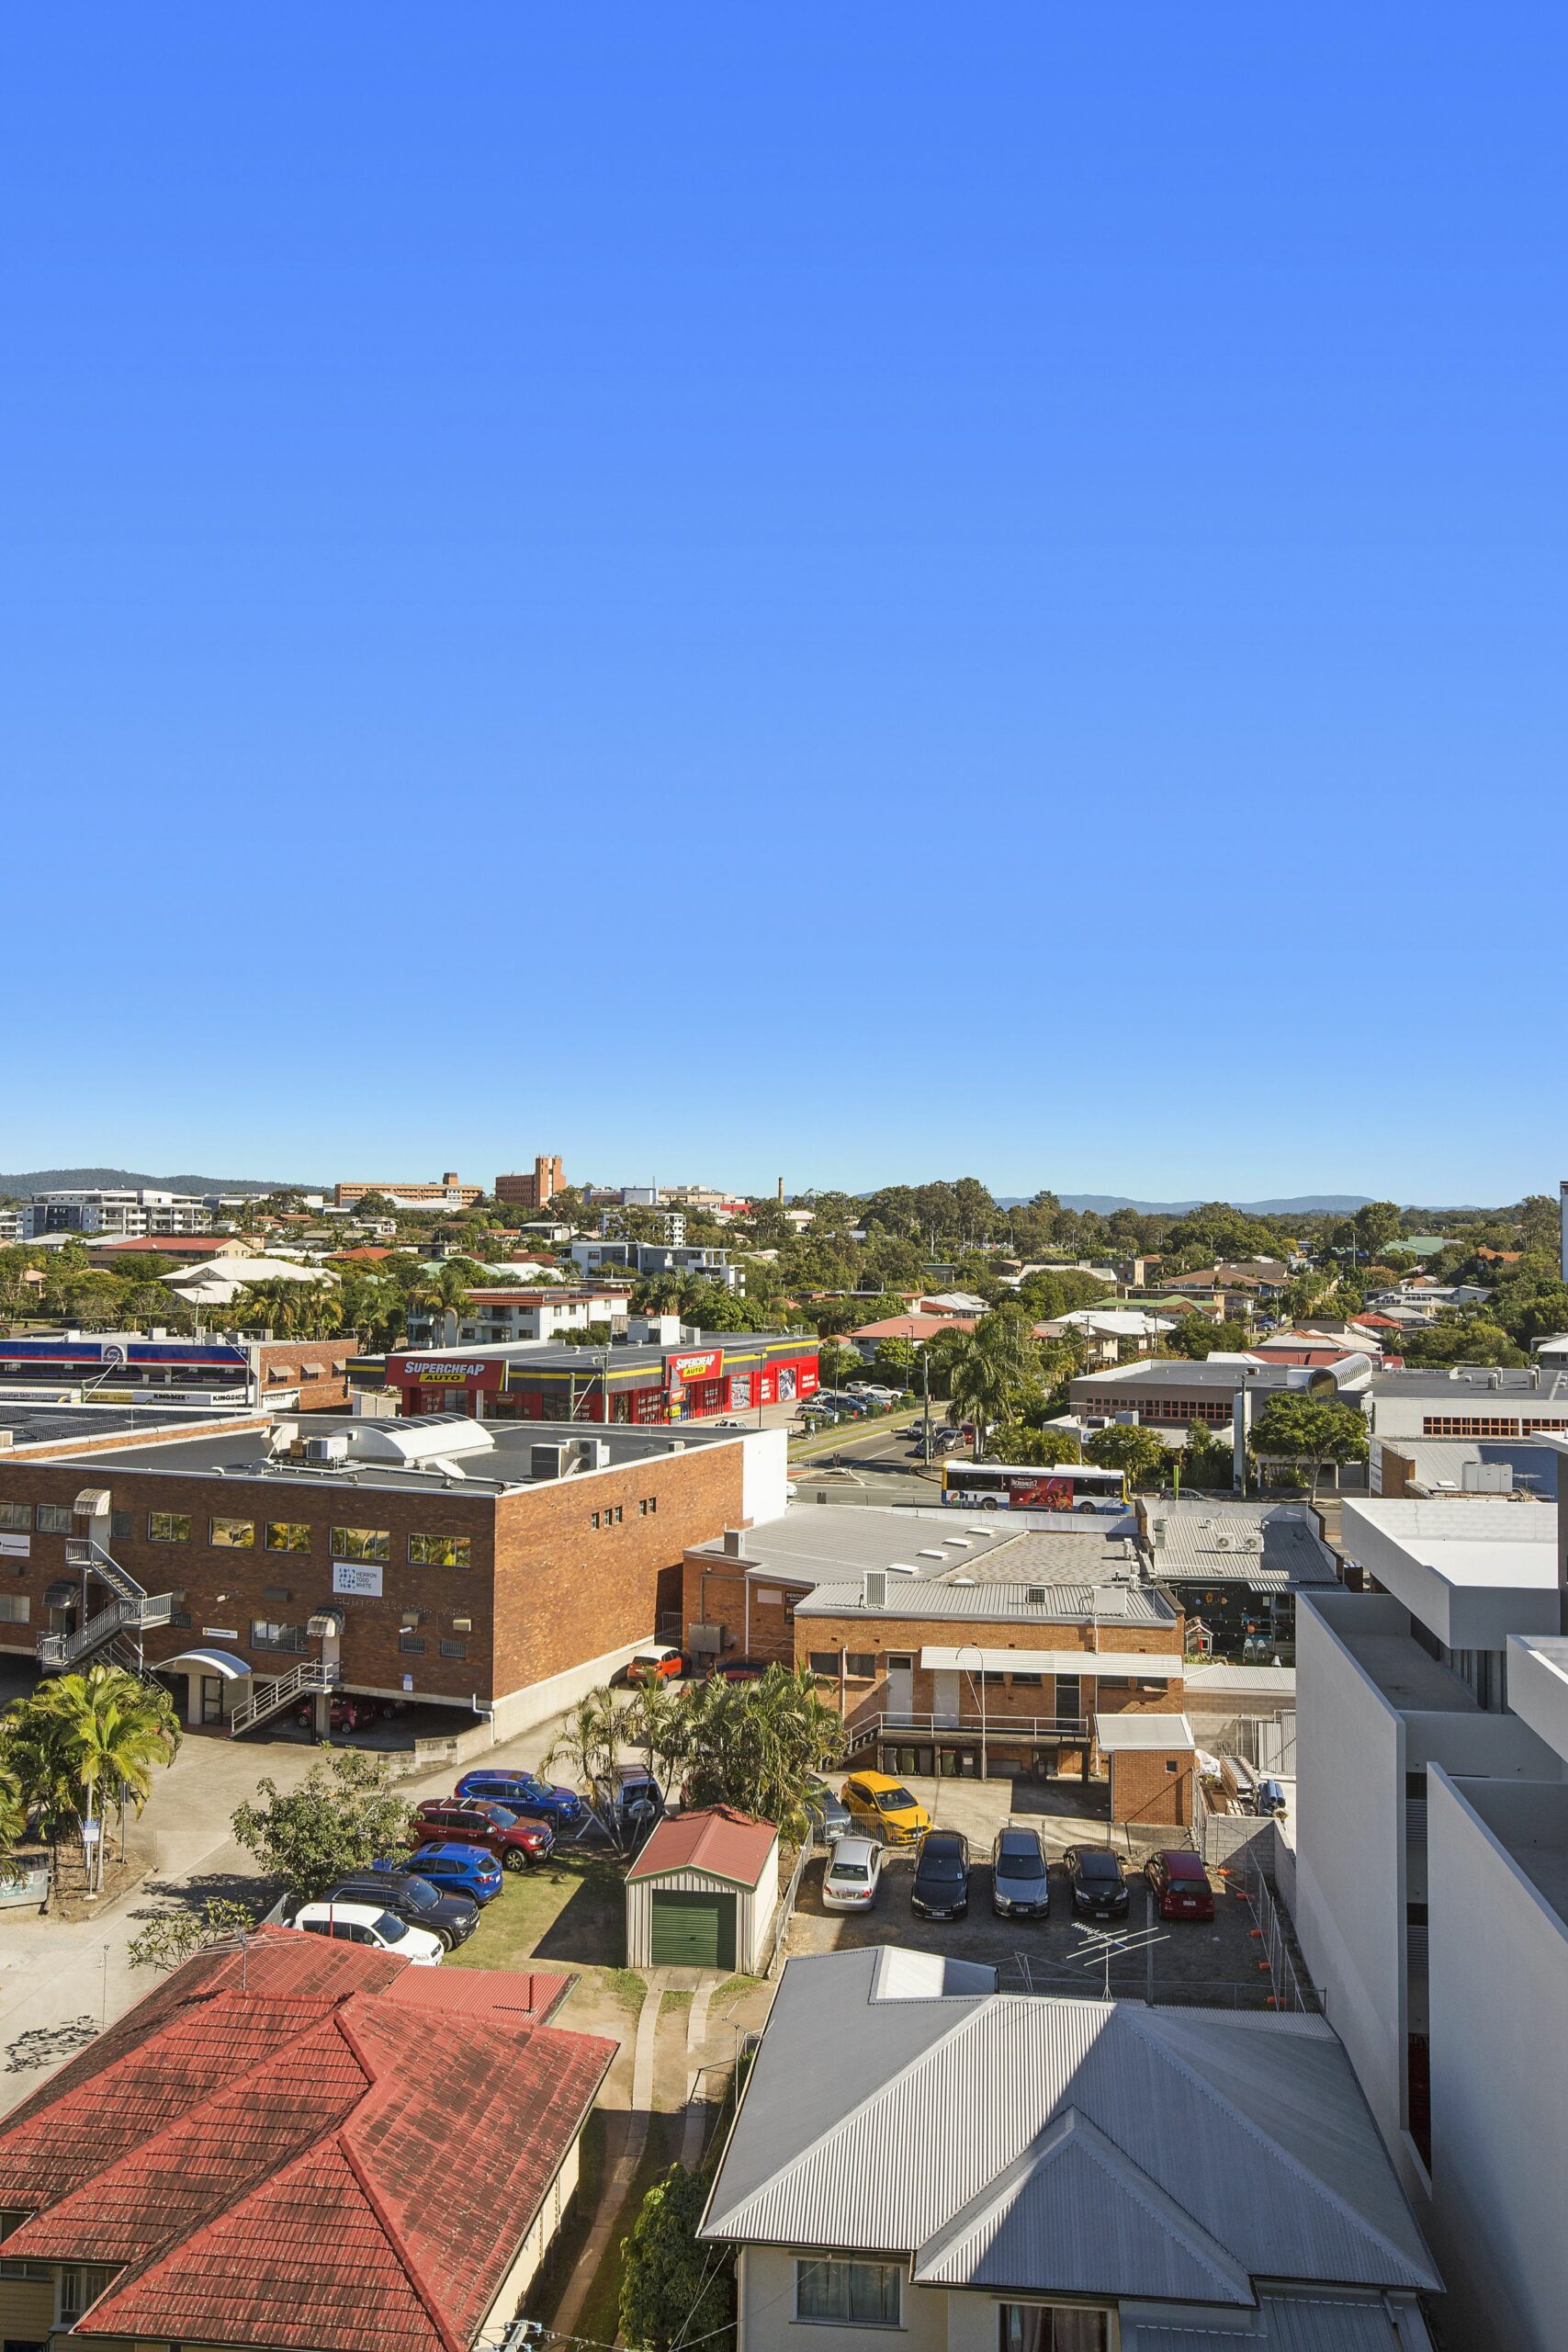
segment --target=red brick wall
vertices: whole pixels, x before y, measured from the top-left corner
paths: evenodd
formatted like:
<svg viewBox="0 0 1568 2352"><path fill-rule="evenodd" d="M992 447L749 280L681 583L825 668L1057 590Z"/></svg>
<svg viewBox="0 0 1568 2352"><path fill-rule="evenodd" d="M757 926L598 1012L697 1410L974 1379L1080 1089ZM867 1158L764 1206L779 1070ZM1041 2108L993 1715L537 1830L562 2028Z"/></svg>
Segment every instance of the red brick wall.
<svg viewBox="0 0 1568 2352"><path fill-rule="evenodd" d="M342 1410L349 1404L350 1391L344 1365L361 1352L354 1339L329 1340L265 1341L258 1346L261 1394L264 1404L269 1390L285 1390L298 1385L300 1410ZM308 1363L322 1366L322 1375L306 1381L301 1367ZM280 1381L271 1376L279 1371L287 1376Z"/></svg>
<svg viewBox="0 0 1568 2352"><path fill-rule="evenodd" d="M813 1652L872 1653L876 1660L874 1679L850 1680L846 1695L851 1713L884 1704L886 1652L914 1655L911 1708L919 1715L934 1711L935 1674L918 1664L923 1646L954 1647L970 1641L989 1649L1082 1650L1085 1710L1177 1711L1183 1703L1183 1682L1160 1683L1146 1690L1099 1686L1092 1698L1087 1687L1094 1670L1094 1629L1089 1625L1043 1623L1035 1618L1021 1623L876 1619L859 1612L851 1617L797 1617L794 1631L795 1657L803 1666ZM1047 1717L1057 1713L1054 1679L1046 1675L1039 1686L988 1682L986 1687L987 1717ZM1165 1659L1182 1657L1182 1629L1179 1622L1171 1627L1100 1628L1100 1645ZM965 1706L978 1708L966 1679L963 1693ZM832 1698L838 1686L823 1681L823 1695Z"/></svg>
<svg viewBox="0 0 1568 2352"><path fill-rule="evenodd" d="M1111 1819L1130 1826L1186 1827L1191 1823L1193 1758L1190 1752L1126 1751L1110 1758Z"/></svg>

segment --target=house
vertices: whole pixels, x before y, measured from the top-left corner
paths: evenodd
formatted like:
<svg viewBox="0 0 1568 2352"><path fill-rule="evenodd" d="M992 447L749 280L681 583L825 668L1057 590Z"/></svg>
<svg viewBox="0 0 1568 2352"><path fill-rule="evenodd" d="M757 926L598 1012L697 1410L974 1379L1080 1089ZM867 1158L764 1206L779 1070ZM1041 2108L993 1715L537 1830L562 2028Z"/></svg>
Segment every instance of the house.
<svg viewBox="0 0 1568 2352"><path fill-rule="evenodd" d="M236 1257L227 1255L178 1266L161 1278L176 1297L192 1306L229 1306L243 1292L254 1286L280 1283L332 1287L339 1278L324 1266L303 1266L288 1259L261 1255Z"/></svg>
<svg viewBox="0 0 1568 2352"><path fill-rule="evenodd" d="M581 2134L616 2050L615 2042L541 2024L508 1972L422 1971L379 1951L264 1928L245 1949L194 1958L55 2074L0 2123L0 2203L6 2213L6 2257L0 2264L0 2325L8 2343L197 2344L233 2352L469 2352L501 2343L552 2245L577 2184Z"/></svg>
<svg viewBox="0 0 1568 2352"><path fill-rule="evenodd" d="M410 1305L406 1332L411 1344L457 1346L475 1343L547 1342L570 1332L586 1331L592 1323L625 1329L630 1295L627 1289L593 1290L559 1284L546 1289L510 1284L472 1288L459 1310Z"/></svg>
<svg viewBox="0 0 1568 2352"><path fill-rule="evenodd" d="M992 1972L935 1953L880 1945L787 1962L701 2223L701 2237L736 2249L739 2337L749 2352L785 2352L807 2322L830 2352L862 2352L869 2330L897 2329L923 2352L1432 2352L1420 2301L1442 2283L1382 2151L1339 2042L1322 2017L1152 2008L1135 2002L998 1994Z"/></svg>
<svg viewBox="0 0 1568 2352"><path fill-rule="evenodd" d="M1091 1366L1113 1366L1127 1359L1147 1354L1175 1327L1173 1318L1156 1315L1135 1306L1106 1309L1090 1308L1069 1311L1047 1326L1036 1327L1054 1335L1074 1330L1082 1334L1088 1349Z"/></svg>
<svg viewBox="0 0 1568 2352"><path fill-rule="evenodd" d="M857 1349L865 1362L872 1363L885 1341L906 1341L918 1347L926 1345L945 1330L966 1332L974 1330L973 1317L942 1314L911 1312L905 1315L885 1317L857 1327L848 1334L849 1342Z"/></svg>
<svg viewBox="0 0 1568 2352"><path fill-rule="evenodd" d="M625 1898L627 1966L635 1968L667 1965L696 1966L759 1975L764 1964L778 1900L778 1833L775 1826L723 1805L668 1816L657 1825L626 1873Z"/></svg>

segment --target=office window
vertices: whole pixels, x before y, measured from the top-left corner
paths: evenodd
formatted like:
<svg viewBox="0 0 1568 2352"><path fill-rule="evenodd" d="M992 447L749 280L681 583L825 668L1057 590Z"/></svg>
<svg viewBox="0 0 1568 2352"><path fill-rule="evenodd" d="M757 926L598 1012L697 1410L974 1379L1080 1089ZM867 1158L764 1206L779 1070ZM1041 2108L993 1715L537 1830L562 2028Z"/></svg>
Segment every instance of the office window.
<svg viewBox="0 0 1568 2352"><path fill-rule="evenodd" d="M390 1559L390 1535L388 1530L363 1528L333 1527L331 1531L331 1555L335 1559L350 1561L383 1562Z"/></svg>
<svg viewBox="0 0 1568 2352"><path fill-rule="evenodd" d="M30 1601L28 1596L19 1594L0 1594L0 1623L20 1624L28 1624L30 1614Z"/></svg>
<svg viewBox="0 0 1568 2352"><path fill-rule="evenodd" d="M849 1653L846 1658L846 1672L850 1679L871 1679L875 1678L877 1663L876 1656L873 1653Z"/></svg>
<svg viewBox="0 0 1568 2352"><path fill-rule="evenodd" d="M39 1502L36 1509L36 1526L39 1532L70 1533L73 1524L73 1516L69 1506Z"/></svg>
<svg viewBox="0 0 1568 2352"><path fill-rule="evenodd" d="M187 1513L154 1511L148 1515L148 1540L159 1543L188 1543L191 1532L191 1516Z"/></svg>
<svg viewBox="0 0 1568 2352"><path fill-rule="evenodd" d="M255 1524L253 1521L228 1517L213 1517L209 1522L209 1544L218 1548L254 1548L255 1540Z"/></svg>
<svg viewBox="0 0 1568 2352"><path fill-rule="evenodd" d="M132 1514L129 1510L111 1510L111 1540L127 1540L132 1536Z"/></svg>
<svg viewBox="0 0 1568 2352"><path fill-rule="evenodd" d="M1013 1687L1020 1688L1038 1689L1042 1687L1043 1678L1039 1673L1019 1672L1014 1671L1011 1678Z"/></svg>
<svg viewBox="0 0 1568 2352"><path fill-rule="evenodd" d="M399 1647L401 1653L412 1655L423 1655L426 1645L425 1640L423 1635L405 1630L400 1633Z"/></svg>
<svg viewBox="0 0 1568 2352"><path fill-rule="evenodd" d="M311 1532L308 1522L267 1522L265 1527L264 1546L268 1553L307 1553L310 1550Z"/></svg>
<svg viewBox="0 0 1568 2352"><path fill-rule="evenodd" d="M298 1652L304 1652L307 1638L305 1626L270 1619L253 1619L251 1626L251 1645L255 1648Z"/></svg>
<svg viewBox="0 0 1568 2352"><path fill-rule="evenodd" d="M455 1659L466 1659L468 1653L468 1643L464 1638L443 1637L440 1644L440 1653L443 1658Z"/></svg>
<svg viewBox="0 0 1568 2352"><path fill-rule="evenodd" d="M601 1515L599 1511L593 1511L591 1515L591 1530L599 1531L601 1524Z"/></svg>
<svg viewBox="0 0 1568 2352"><path fill-rule="evenodd" d="M0 1502L0 1532L29 1532L33 1523L32 1507L23 1502Z"/></svg>
<svg viewBox="0 0 1568 2352"><path fill-rule="evenodd" d="M809 1653L808 1663L812 1674L837 1679L840 1669L839 1653Z"/></svg>
<svg viewBox="0 0 1568 2352"><path fill-rule="evenodd" d="M835 2259L795 2260L795 2320L846 2325L898 2327L900 2324L900 2271L897 2265Z"/></svg>
<svg viewBox="0 0 1568 2352"><path fill-rule="evenodd" d="M1109 2316L1105 2312L1070 2306L1029 2303L999 2305L999 2352L1109 2352Z"/></svg>
<svg viewBox="0 0 1568 2352"><path fill-rule="evenodd" d="M469 1567L471 1555L471 1538L416 1532L408 1538L408 1556L411 1564L459 1567Z"/></svg>

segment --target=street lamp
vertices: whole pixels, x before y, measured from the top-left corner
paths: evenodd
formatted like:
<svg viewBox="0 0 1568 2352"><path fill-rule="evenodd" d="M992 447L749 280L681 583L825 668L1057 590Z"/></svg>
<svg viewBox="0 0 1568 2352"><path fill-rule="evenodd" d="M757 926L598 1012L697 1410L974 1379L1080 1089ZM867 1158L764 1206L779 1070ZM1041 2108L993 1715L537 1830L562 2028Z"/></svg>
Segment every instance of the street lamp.
<svg viewBox="0 0 1568 2352"><path fill-rule="evenodd" d="M962 1661L966 1650L972 1649L979 1668L978 1683L981 1738L981 1779L988 1778L988 1768L985 1656L984 1651L974 1644L960 1646L955 1655Z"/></svg>

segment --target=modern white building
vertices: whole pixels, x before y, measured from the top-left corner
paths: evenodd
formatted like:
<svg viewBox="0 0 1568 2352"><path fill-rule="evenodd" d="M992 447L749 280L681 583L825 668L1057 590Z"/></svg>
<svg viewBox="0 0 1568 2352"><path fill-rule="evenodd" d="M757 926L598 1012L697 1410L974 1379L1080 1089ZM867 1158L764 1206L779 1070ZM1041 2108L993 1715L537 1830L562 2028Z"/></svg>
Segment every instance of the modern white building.
<svg viewBox="0 0 1568 2352"><path fill-rule="evenodd" d="M1296 1928L1307 1962L1453 2294L1444 2337L1469 2351L1556 2352L1568 2303L1568 2246L1555 2211L1568 2167L1568 2065L1561 2029L1568 1982L1568 1651L1562 1639L1563 1552L1557 1505L1476 1495L1461 1499L1347 1502L1343 1548L1369 1589L1303 1592L1297 1611Z"/></svg>
<svg viewBox="0 0 1568 2352"><path fill-rule="evenodd" d="M743 1294L745 1285L744 1269L730 1264L728 1253L724 1248L702 1245L676 1245L600 1238L572 1240L570 1254L581 1272L586 1274L619 1268L637 1277L693 1276L711 1283L736 1295Z"/></svg>
<svg viewBox="0 0 1568 2352"><path fill-rule="evenodd" d="M626 1333L630 1292L590 1291L563 1284L549 1291L522 1287L481 1287L471 1290L460 1315L449 1310L438 1316L432 1308L410 1307L407 1332L411 1344L441 1344L450 1346L489 1343L549 1342L588 1329L592 1324L609 1325L617 1337ZM434 1330L439 1319L441 1333Z"/></svg>
<svg viewBox="0 0 1568 2352"><path fill-rule="evenodd" d="M1452 1370L1377 1371L1371 1376L1366 1407L1372 1434L1391 1439L1516 1439L1543 1431L1568 1434L1568 1374L1539 1363L1534 1366L1514 1369L1462 1365Z"/></svg>
<svg viewBox="0 0 1568 2352"><path fill-rule="evenodd" d="M28 1238L53 1232L75 1232L130 1238L154 1235L201 1234L210 1229L211 1215L204 1200L144 1187L50 1191L35 1194L25 1214Z"/></svg>

